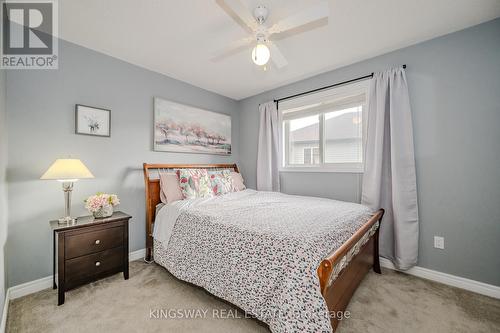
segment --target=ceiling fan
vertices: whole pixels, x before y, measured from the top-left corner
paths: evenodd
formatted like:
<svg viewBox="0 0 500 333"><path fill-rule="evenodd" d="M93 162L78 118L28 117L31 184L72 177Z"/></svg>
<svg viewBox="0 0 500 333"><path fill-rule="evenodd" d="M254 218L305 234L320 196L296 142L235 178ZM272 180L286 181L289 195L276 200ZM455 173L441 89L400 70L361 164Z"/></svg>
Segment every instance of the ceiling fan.
<svg viewBox="0 0 500 333"><path fill-rule="evenodd" d="M324 25L328 23L329 10L327 1L323 1L297 13L281 20L269 26L266 21L269 13L268 9L263 5L257 6L252 13L242 4L240 0L216 0L216 2L231 18L250 34L250 36L234 42L227 47L215 53L211 60L216 62L242 51L252 46L252 61L257 65L267 69L267 64L270 58L278 69L288 66L288 62L283 54L274 42L276 40L283 39Z"/></svg>

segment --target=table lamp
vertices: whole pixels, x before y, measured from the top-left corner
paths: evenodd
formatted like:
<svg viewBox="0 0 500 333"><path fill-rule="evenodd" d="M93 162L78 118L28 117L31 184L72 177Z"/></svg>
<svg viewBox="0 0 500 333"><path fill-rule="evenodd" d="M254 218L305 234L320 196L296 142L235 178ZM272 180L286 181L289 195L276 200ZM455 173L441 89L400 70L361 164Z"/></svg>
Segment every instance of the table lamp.
<svg viewBox="0 0 500 333"><path fill-rule="evenodd" d="M70 216L71 194L73 187L73 183L79 179L90 178L95 178L84 164L78 159L57 159L41 177L42 180L57 180L62 183L65 200L65 216L59 219L59 224L70 223L74 223L76 220Z"/></svg>

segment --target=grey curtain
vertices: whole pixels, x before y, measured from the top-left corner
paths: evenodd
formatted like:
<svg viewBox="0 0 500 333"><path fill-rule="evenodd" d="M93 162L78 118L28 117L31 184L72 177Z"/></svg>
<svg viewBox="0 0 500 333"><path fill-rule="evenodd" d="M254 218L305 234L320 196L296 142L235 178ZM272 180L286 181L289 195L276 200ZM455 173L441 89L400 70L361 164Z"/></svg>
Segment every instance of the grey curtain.
<svg viewBox="0 0 500 333"><path fill-rule="evenodd" d="M280 191L279 169L280 157L280 147L281 131L278 110L275 102L271 101L259 105L260 119L258 150L257 163L257 189L264 191Z"/></svg>
<svg viewBox="0 0 500 333"><path fill-rule="evenodd" d="M379 243L381 256L391 260L397 268L405 270L417 264L418 255L418 244L419 224L412 121L407 82L404 68L398 68L375 74L370 84L368 104L368 121L365 157L365 172L363 176L362 197L362 204L366 205L373 209L384 208L386 211L380 229Z"/></svg>

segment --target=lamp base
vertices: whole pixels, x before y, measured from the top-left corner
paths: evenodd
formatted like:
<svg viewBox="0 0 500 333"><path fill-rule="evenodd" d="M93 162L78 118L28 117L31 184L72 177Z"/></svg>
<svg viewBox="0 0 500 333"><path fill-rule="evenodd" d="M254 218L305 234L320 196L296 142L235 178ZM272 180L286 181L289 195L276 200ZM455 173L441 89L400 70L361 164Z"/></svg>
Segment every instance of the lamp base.
<svg viewBox="0 0 500 333"><path fill-rule="evenodd" d="M73 182L76 180L67 180L69 181L64 181L62 184L64 194L65 202L65 217L59 219L59 224L72 224L76 223L76 219L75 219L70 216L71 200L71 195L73 187Z"/></svg>
<svg viewBox="0 0 500 333"><path fill-rule="evenodd" d="M58 221L59 224L72 224L76 223L76 219L69 216L61 218L59 218Z"/></svg>

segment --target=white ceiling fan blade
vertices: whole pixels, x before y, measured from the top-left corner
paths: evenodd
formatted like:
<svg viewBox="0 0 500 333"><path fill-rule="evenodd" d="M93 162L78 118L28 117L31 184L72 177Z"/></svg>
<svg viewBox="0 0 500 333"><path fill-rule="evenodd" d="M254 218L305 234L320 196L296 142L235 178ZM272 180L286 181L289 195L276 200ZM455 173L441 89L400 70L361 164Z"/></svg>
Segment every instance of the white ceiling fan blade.
<svg viewBox="0 0 500 333"><path fill-rule="evenodd" d="M271 55L271 59L278 69L280 69L288 65L288 62L282 53L276 45L275 43L269 42L269 46Z"/></svg>
<svg viewBox="0 0 500 333"><path fill-rule="evenodd" d="M228 46L214 53L210 60L214 62L220 61L221 60L225 58L240 52L248 48L251 44L255 42L255 40L253 37L249 36L249 37L241 39L232 43Z"/></svg>
<svg viewBox="0 0 500 333"><path fill-rule="evenodd" d="M280 21L273 25L269 30L269 34L278 34L287 32L287 31L295 29L305 25L312 24L318 21L323 21L327 22L329 14L329 7L327 2L323 1L318 4Z"/></svg>
<svg viewBox="0 0 500 333"><path fill-rule="evenodd" d="M256 28L258 24L250 11L238 0L216 0L216 3L237 23L244 29L249 33L253 33Z"/></svg>

